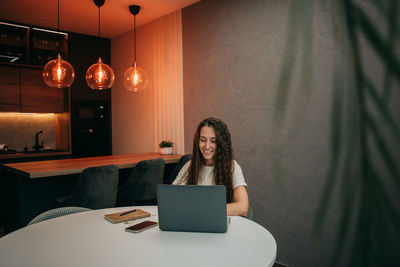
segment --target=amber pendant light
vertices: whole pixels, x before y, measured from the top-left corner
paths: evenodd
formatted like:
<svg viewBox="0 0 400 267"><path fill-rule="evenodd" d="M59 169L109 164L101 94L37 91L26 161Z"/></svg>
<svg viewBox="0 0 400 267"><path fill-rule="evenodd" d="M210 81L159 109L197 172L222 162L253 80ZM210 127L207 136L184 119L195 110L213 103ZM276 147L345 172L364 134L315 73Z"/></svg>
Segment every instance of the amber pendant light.
<svg viewBox="0 0 400 267"><path fill-rule="evenodd" d="M59 88L63 88L71 86L73 82L75 77L75 73L73 67L67 61L62 59L60 51L60 42L57 42L58 55L56 59L49 61L45 66L42 73L43 79L46 84L50 87ZM59 0L57 1L58 5L57 11L58 13L58 37L59 35Z"/></svg>
<svg viewBox="0 0 400 267"><path fill-rule="evenodd" d="M136 60L136 15L138 14L140 10L140 6L135 5L131 5L130 4L129 9L131 13L134 17L134 60L133 67L127 69L124 73L124 84L125 88L129 91L138 92L146 89L149 83L146 72L143 68L137 67Z"/></svg>
<svg viewBox="0 0 400 267"><path fill-rule="evenodd" d="M111 67L106 64L102 62L101 58L99 56L98 62L94 64L89 67L86 73L86 80L89 87L94 90L100 90L107 89L112 87L114 83L115 77L114 73ZM95 5L98 7L98 33L100 38L100 7L104 4L105 0L94 0Z"/></svg>

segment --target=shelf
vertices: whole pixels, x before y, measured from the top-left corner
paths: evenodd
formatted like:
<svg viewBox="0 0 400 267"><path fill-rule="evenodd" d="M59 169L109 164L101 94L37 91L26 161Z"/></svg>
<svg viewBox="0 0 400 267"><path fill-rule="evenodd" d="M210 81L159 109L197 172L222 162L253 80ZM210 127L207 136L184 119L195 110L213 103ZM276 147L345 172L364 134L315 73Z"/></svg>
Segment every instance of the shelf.
<svg viewBox="0 0 400 267"><path fill-rule="evenodd" d="M29 42L29 34L28 27L22 26L15 26L12 24L8 24L0 23L0 62L9 62L18 64L19 63L27 63L27 59Z"/></svg>
<svg viewBox="0 0 400 267"><path fill-rule="evenodd" d="M43 66L49 61L58 57L57 56L58 52L60 52L63 58L68 60L68 33L60 32L50 30L3 22L0 21L0 62L18 64L23 64Z"/></svg>

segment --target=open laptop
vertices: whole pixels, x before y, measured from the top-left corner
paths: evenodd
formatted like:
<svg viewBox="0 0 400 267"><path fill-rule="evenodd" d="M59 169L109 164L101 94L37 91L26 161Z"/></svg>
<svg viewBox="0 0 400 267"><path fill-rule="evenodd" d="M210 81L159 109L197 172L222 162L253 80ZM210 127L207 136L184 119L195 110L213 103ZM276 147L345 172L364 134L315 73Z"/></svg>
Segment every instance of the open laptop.
<svg viewBox="0 0 400 267"><path fill-rule="evenodd" d="M208 232L223 233L227 231L226 190L225 186L221 185L206 186L190 185L171 185L159 184L157 187L157 196L158 210L159 226L161 230L168 231L199 232Z"/></svg>

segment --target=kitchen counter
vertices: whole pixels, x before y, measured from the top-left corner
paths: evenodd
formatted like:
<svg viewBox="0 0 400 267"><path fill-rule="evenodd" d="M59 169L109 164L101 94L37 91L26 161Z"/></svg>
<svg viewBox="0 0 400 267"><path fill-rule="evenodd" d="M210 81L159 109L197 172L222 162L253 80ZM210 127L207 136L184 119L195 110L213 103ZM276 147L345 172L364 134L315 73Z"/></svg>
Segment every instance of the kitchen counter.
<svg viewBox="0 0 400 267"><path fill-rule="evenodd" d="M36 152L31 152L27 153L19 152L7 154L0 154L0 160L5 159L9 159L28 158L41 157L56 156L71 155L71 152L69 151L41 151L43 152L34 153Z"/></svg>
<svg viewBox="0 0 400 267"><path fill-rule="evenodd" d="M161 155L155 152L148 153L139 153L123 155L119 155L83 158L65 159L30 162L16 163L2 164L6 169L18 175L28 178L39 178L46 177L81 173L85 168L89 167L109 165L117 165L119 169L130 168L134 167L139 161L161 158L167 163L177 163L182 155ZM43 156L44 152L39 154ZM58 153L56 152L48 152L51 153Z"/></svg>

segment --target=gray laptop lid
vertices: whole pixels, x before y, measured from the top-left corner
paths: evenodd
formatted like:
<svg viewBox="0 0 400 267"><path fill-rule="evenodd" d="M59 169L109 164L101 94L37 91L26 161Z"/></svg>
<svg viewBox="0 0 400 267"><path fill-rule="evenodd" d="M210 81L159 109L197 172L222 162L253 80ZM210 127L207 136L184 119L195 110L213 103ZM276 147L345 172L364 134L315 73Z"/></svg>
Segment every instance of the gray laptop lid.
<svg viewBox="0 0 400 267"><path fill-rule="evenodd" d="M171 185L159 184L157 187L157 196L158 210L159 226L161 230L170 231L199 232L227 232L226 190L225 186L221 185L208 186L188 185Z"/></svg>

